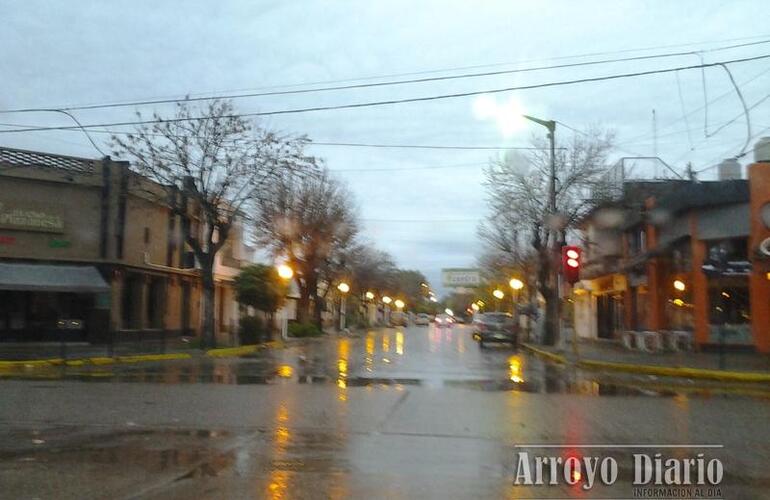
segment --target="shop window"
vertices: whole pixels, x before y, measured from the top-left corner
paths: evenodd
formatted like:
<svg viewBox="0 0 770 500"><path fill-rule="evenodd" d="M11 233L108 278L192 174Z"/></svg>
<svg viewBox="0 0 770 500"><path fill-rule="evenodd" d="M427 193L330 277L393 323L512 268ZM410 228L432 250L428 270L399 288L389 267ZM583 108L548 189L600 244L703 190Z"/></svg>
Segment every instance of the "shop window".
<svg viewBox="0 0 770 500"><path fill-rule="evenodd" d="M632 255L636 255L645 252L647 248L646 241L646 232L644 227L638 227L630 231L632 232L628 233L629 249L629 253Z"/></svg>
<svg viewBox="0 0 770 500"><path fill-rule="evenodd" d="M742 324L746 324L750 322L750 314L749 291L748 286L743 286L727 285L725 286L710 287L709 292L709 297L711 306L710 311L710 323L716 325L726 324L731 325Z"/></svg>

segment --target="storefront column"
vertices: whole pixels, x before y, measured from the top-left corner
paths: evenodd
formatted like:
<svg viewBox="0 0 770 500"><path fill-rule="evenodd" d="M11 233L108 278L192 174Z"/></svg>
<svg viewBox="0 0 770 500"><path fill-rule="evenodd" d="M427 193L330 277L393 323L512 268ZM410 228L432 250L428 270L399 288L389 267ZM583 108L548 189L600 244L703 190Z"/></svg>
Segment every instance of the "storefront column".
<svg viewBox="0 0 770 500"><path fill-rule="evenodd" d="M764 162L750 164L748 170L750 193L750 224L749 255L752 262L752 271L749 279L752 335L756 349L760 352L766 353L770 352L770 273L770 258L761 256L757 251L760 245L765 239L770 238L770 228L764 224L761 212L763 206L770 202L770 163Z"/></svg>
<svg viewBox="0 0 770 500"><path fill-rule="evenodd" d="M696 345L702 345L708 342L709 338L709 312L708 279L702 268L706 258L706 243L697 239L695 218L693 217L691 221L692 282L692 292L694 316L694 334Z"/></svg>
<svg viewBox="0 0 770 500"><path fill-rule="evenodd" d="M658 331L668 327L665 315L665 304L667 300L670 286L667 282L665 269L663 263L658 259L651 259L647 267L648 275L648 291L649 295L648 306L649 313L647 326L649 330Z"/></svg>

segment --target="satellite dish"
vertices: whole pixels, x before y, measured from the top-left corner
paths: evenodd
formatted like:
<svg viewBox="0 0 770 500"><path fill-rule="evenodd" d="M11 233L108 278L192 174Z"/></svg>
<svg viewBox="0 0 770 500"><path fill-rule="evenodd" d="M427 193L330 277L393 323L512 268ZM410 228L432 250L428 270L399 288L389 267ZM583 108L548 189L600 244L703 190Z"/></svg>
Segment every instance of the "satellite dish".
<svg viewBox="0 0 770 500"><path fill-rule="evenodd" d="M760 243L759 247L759 251L766 256L770 257L770 238L766 238Z"/></svg>

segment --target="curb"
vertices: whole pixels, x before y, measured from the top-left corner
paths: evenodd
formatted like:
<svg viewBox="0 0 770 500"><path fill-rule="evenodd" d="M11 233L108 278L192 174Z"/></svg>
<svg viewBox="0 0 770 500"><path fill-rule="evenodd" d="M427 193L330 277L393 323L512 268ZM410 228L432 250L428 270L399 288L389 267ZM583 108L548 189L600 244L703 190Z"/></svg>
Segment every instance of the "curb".
<svg viewBox="0 0 770 500"><path fill-rule="evenodd" d="M680 367L670 367L654 365L649 365L609 362L587 359L583 359L573 363L580 368L597 371L603 370L637 374L719 381L724 382L757 383L770 383L770 373L754 372L742 372ZM567 364L568 360L565 356L558 354L523 343L522 347L540 357L557 364Z"/></svg>
<svg viewBox="0 0 770 500"><path fill-rule="evenodd" d="M95 357L65 360L61 358L54 358L34 360L0 361L0 369L32 368L62 366L79 366L92 365L99 366L112 364L129 363L186 359L191 359L192 355L188 353L168 353L166 354L153 354L110 357Z"/></svg>
<svg viewBox="0 0 770 500"><path fill-rule="evenodd" d="M590 360L581 360L576 363L577 367L593 370L605 370L639 374L696 379L711 380L726 382L765 383L770 382L770 373L724 371L682 367L668 367L652 365L645 365L618 363Z"/></svg>
<svg viewBox="0 0 770 500"><path fill-rule="evenodd" d="M225 348L216 348L207 350L204 354L209 357L237 357L253 353L259 350L270 348L275 348L280 344L276 341L272 341L262 344L256 344Z"/></svg>
<svg viewBox="0 0 770 500"><path fill-rule="evenodd" d="M88 365L101 366L115 364L125 364L145 362L190 359L194 357L193 353L181 352L177 353L153 354L145 354L110 357L105 356L67 359L57 358L22 360L0 360L0 370L26 369L46 367L71 366L84 366ZM202 354L206 356L219 358L228 357L237 357L256 352L263 349L279 347L280 343L275 340L264 344L257 344L226 348L217 348L206 350Z"/></svg>
<svg viewBox="0 0 770 500"><path fill-rule="evenodd" d="M567 360L565 356L547 351L542 349L537 348L527 343L522 343L521 346L527 350L538 356L557 364L567 364Z"/></svg>

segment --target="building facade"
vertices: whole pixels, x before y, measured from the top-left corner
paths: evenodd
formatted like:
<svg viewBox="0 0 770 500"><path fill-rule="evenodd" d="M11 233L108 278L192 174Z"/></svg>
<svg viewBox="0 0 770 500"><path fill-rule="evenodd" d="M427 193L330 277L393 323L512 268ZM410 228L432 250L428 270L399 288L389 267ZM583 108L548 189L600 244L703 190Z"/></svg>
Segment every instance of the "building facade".
<svg viewBox="0 0 770 500"><path fill-rule="evenodd" d="M96 342L122 341L157 336L200 335L202 290L200 272L191 253L183 241L180 220L153 195L161 188L130 170L127 162L78 158L4 148L0 148L0 341L73 340ZM234 338L239 312L231 284L242 263L251 260L251 251L242 243L242 228L236 228L217 257L215 276L217 285L215 310L218 342L229 343Z"/></svg>
<svg viewBox="0 0 770 500"><path fill-rule="evenodd" d="M715 181L670 181L627 183L621 195L599 206L583 221L582 230L585 243L584 264L580 282L575 288L575 326L579 336L587 338L617 339L624 330L686 330L692 332L696 345L703 347L722 344L770 353L770 256L760 249L770 234L770 162L759 160L748 167L749 180L732 178ZM766 221L761 218L763 209L767 212Z"/></svg>

